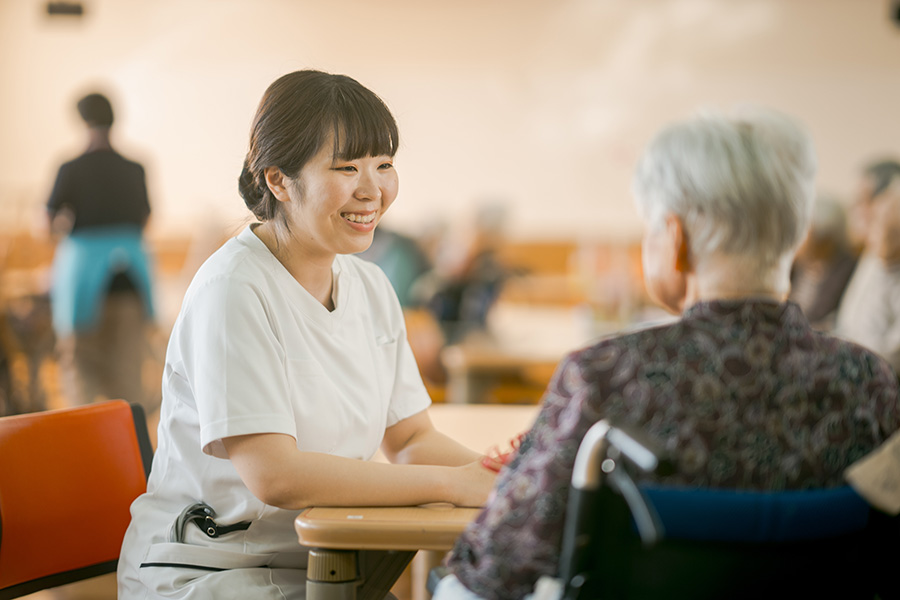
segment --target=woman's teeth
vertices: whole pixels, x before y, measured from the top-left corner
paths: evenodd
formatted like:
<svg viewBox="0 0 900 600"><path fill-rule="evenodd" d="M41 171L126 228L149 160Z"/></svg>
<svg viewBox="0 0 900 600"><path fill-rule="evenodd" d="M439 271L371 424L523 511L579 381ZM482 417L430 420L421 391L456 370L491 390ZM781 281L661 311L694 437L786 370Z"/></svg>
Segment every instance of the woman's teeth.
<svg viewBox="0 0 900 600"><path fill-rule="evenodd" d="M353 213L343 213L342 216L345 219L352 222L363 224L368 224L374 221L376 217L376 213L371 213L366 215L362 215Z"/></svg>

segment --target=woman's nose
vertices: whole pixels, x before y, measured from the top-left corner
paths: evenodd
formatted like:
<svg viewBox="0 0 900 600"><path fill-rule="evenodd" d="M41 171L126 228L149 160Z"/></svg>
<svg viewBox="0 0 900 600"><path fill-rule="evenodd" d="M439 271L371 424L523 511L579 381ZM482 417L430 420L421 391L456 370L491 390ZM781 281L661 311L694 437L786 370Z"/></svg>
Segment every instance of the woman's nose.
<svg viewBox="0 0 900 600"><path fill-rule="evenodd" d="M370 174L363 172L360 177L355 194L357 198L368 200L381 200L382 192L377 178Z"/></svg>

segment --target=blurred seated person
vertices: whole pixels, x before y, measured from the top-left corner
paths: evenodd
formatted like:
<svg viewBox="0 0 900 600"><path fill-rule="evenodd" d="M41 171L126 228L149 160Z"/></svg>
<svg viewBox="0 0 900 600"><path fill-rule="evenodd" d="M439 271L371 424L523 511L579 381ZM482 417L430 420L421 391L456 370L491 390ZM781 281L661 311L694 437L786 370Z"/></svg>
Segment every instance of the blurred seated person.
<svg viewBox="0 0 900 600"><path fill-rule="evenodd" d="M502 470L486 507L457 541L447 561L452 574L440 582L434 598L524 598L542 575L557 575L564 515L576 451L587 430L601 418L640 429L673 455L676 470L660 482L691 487L767 490L824 488L844 485L843 470L887 439L900 425L897 382L887 362L867 349L813 330L798 305L787 300L791 262L807 231L812 203L816 160L810 136L794 121L780 113L758 110L729 116L708 114L669 126L654 138L635 169L634 193L645 224L643 256L645 282L652 299L681 318L672 323L613 338L570 354L561 362L545 394L541 412L509 466Z"/></svg>
<svg viewBox="0 0 900 600"><path fill-rule="evenodd" d="M12 363L14 354L18 351L18 345L9 325L6 307L0 302L0 416L5 416L26 412L26 407L22 406L21 397L14 392Z"/></svg>
<svg viewBox="0 0 900 600"><path fill-rule="evenodd" d="M497 258L497 252L503 237L502 229L508 216L504 206L492 203L479 208L472 227L466 229L466 235L463 240L447 235L437 250L433 269L418 282L414 293L440 324L447 343L459 342L472 332L485 331L488 313L499 295L507 275L507 270Z"/></svg>
<svg viewBox="0 0 900 600"><path fill-rule="evenodd" d="M426 253L417 240L401 233L380 226L375 229L373 241L370 247L357 255L378 265L386 274L397 295L404 313L407 329L407 336L421 374L427 384L441 385L445 382L446 374L440 359L440 352L445 342L443 332L436 320L428 310L422 306L414 291L419 279L431 270L431 262Z"/></svg>
<svg viewBox="0 0 900 600"><path fill-rule="evenodd" d="M865 169L859 196L855 206L863 244L863 252L838 311L835 333L864 346L883 356L892 366L900 374L900 163L890 160L874 163Z"/></svg>
<svg viewBox="0 0 900 600"><path fill-rule="evenodd" d="M54 357L56 341L51 322L49 296L45 293L26 292L16 293L0 302L0 347L4 348L6 356L1 369L9 369L10 373L0 373L0 378L11 385L6 409L0 408L0 414L16 414L46 410L48 406L48 388L43 376L47 360Z"/></svg>
<svg viewBox="0 0 900 600"><path fill-rule="evenodd" d="M846 213L843 207L835 198L828 196L819 196L814 203L808 235L798 251L791 271L791 292L789 298L799 306L814 328L825 330L833 329L837 309L857 262L857 256L852 248L848 232Z"/></svg>
<svg viewBox="0 0 900 600"><path fill-rule="evenodd" d="M372 245L366 250L358 254L359 257L377 264L386 274L398 296L401 306L405 308L415 304L412 292L416 280L430 269L431 265L423 250L413 238L393 230L380 227L375 230Z"/></svg>

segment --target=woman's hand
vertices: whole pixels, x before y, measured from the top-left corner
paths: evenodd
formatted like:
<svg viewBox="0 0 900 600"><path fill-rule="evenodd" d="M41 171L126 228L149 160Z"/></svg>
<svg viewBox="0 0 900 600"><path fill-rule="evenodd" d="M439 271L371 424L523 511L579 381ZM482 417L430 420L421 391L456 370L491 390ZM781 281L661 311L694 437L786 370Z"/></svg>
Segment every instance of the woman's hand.
<svg viewBox="0 0 900 600"><path fill-rule="evenodd" d="M455 473L458 485L454 486L450 500L454 505L464 507L481 507L486 504L491 491L494 485L497 473L483 465L481 460L455 468L458 473Z"/></svg>

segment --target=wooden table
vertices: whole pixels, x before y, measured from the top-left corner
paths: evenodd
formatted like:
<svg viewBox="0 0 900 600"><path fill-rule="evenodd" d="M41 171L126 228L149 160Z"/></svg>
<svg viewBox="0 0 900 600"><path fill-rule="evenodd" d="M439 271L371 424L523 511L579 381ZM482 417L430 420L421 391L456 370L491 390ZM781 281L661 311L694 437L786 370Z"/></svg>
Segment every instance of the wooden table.
<svg viewBox="0 0 900 600"><path fill-rule="evenodd" d="M307 509L296 519L296 529L301 540L306 546L354 550L425 550L446 551L451 549L457 537L481 510L476 508L461 508L446 504L433 504L423 506L401 507L373 507L351 508L315 507Z"/></svg>
<svg viewBox="0 0 900 600"><path fill-rule="evenodd" d="M554 372L562 356L538 356L515 352L484 341L478 342L467 341L459 344L448 346L441 352L441 360L447 372L447 402L457 404L468 403L477 404L491 401L491 389L504 377L511 377L531 386L528 395L535 399L539 398Z"/></svg>
<svg viewBox="0 0 900 600"><path fill-rule="evenodd" d="M456 538L475 517L480 509L454 507L447 504L433 504L419 507L346 508L316 507L306 509L296 518L295 527L301 544L310 548L307 588L307 599L382 599L419 550L443 553L451 549ZM436 405L428 410L436 428L478 452L485 452L494 444L501 445L514 436L530 427L539 410L537 406L466 405ZM437 561L432 554L413 577L413 592L423 591L428 569ZM376 575L361 581L357 578L363 567Z"/></svg>
<svg viewBox="0 0 900 600"><path fill-rule="evenodd" d="M307 596L308 600L325 599L383 599L407 566L420 550L435 551L437 556L425 556L424 565L413 578L412 587L422 593L429 569L452 547L456 539L480 511L475 508L458 508L444 503L417 507L347 508L313 507L298 515L295 524L300 542L310 548L307 576ZM360 580L360 573L369 574Z"/></svg>

